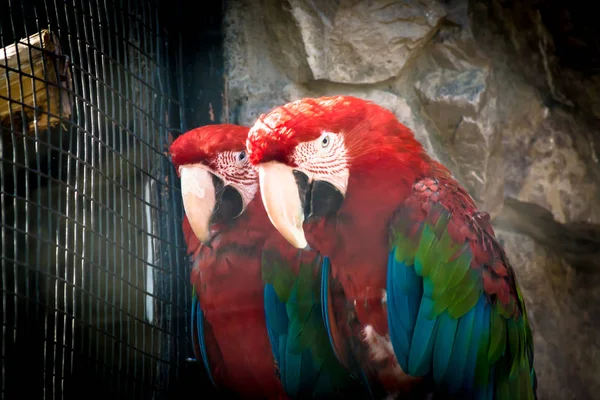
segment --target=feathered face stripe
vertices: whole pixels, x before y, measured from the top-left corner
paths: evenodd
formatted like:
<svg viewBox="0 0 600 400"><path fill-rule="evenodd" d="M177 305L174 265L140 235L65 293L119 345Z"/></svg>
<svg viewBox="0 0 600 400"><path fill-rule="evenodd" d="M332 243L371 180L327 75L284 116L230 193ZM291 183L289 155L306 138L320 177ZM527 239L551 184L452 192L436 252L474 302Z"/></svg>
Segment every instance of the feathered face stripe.
<svg viewBox="0 0 600 400"><path fill-rule="evenodd" d="M241 194L245 207L253 200L258 188L258 177L257 170L249 162L245 151L231 152L233 151L226 151L218 154L211 165L215 174L222 179L225 185L229 184L235 187Z"/></svg>

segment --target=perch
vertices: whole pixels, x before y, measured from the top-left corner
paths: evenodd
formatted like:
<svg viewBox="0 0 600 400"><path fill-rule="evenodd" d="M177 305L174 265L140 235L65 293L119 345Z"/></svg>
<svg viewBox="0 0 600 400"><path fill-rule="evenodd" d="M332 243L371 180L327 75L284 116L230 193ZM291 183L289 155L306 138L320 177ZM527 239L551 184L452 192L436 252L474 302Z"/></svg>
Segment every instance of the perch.
<svg viewBox="0 0 600 400"><path fill-rule="evenodd" d="M36 123L40 130L55 126L60 120L71 116L72 108L72 87L71 74L68 66L68 57L63 55L57 35L47 30L43 30L17 42L0 49L0 122L4 125L10 125L11 119L15 122L20 121L27 126L27 132L34 132Z"/></svg>

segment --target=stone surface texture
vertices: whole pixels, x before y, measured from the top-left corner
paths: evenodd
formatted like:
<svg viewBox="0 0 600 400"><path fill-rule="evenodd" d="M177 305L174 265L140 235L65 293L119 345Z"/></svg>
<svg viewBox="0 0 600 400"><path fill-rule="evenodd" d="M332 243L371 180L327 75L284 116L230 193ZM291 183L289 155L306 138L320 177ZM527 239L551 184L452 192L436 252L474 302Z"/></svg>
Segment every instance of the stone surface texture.
<svg viewBox="0 0 600 400"><path fill-rule="evenodd" d="M553 221L552 229L535 229L535 219L514 229L505 224L498 233L520 278L534 324L541 399L592 399L600 390L600 273L584 273L564 260L591 260L576 240L561 247L571 252L568 258L548 244L557 238L568 241L573 226L586 223L584 238L588 249L600 242L595 226L600 222L600 168L598 158L600 147L600 74L600 26L576 5L555 7L551 1L449 0L397 1L306 0L239 0L230 2L226 16L225 45L227 86L223 121L249 125L261 114L283 103L305 97L345 94L369 99L393 111L402 123L410 127L432 156L446 164L484 210L494 218L503 214L505 197L547 210Z"/></svg>
<svg viewBox="0 0 600 400"><path fill-rule="evenodd" d="M597 372L600 368L600 338L598 330L600 292L594 289L600 285L600 275L582 277L559 257L527 236L498 229L496 232L515 268L525 299L534 334L536 364L539 386L538 399L595 399L600 390L600 383Z"/></svg>

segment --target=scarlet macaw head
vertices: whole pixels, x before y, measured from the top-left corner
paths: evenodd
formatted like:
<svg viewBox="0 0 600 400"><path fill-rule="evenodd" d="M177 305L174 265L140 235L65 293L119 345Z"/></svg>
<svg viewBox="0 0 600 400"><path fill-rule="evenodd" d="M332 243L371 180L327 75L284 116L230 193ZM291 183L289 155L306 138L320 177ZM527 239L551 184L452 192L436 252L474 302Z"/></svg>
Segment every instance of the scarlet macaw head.
<svg viewBox="0 0 600 400"><path fill-rule="evenodd" d="M289 103L261 116L250 130L246 144L250 161L258 170L261 194L266 211L275 228L296 248L307 248L308 244L304 233L303 224L306 219L327 218L338 213L351 196L359 198L357 191L353 186L359 181L366 191L372 190L374 196L388 190L393 191L404 179L409 189L419 172L425 169L429 160L420 144L409 129L400 123L392 112L371 102L348 96L308 98ZM385 170L388 175L402 175L394 179L384 179L377 174ZM359 195L363 199L369 199L368 193Z"/></svg>
<svg viewBox="0 0 600 400"><path fill-rule="evenodd" d="M242 214L254 197L258 189L257 171L249 162L245 149L245 142L249 128L230 124L204 126L187 132L178 137L171 145L169 150L173 164L181 181L181 186L184 209L194 234L203 243L209 242L213 228L221 224L227 224Z"/></svg>

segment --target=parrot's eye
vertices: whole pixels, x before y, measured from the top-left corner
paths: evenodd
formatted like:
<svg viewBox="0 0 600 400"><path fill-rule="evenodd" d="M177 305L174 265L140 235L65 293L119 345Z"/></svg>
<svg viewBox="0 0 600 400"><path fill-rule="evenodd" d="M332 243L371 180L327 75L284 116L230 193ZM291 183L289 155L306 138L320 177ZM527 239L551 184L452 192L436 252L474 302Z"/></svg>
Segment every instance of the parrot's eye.
<svg viewBox="0 0 600 400"><path fill-rule="evenodd" d="M330 139L328 135L326 135L322 138L321 143L322 147L324 148L328 147L330 143Z"/></svg>
<svg viewBox="0 0 600 400"><path fill-rule="evenodd" d="M240 162L245 160L246 159L246 155L245 151L240 151L242 152L238 153L238 161L240 161Z"/></svg>

